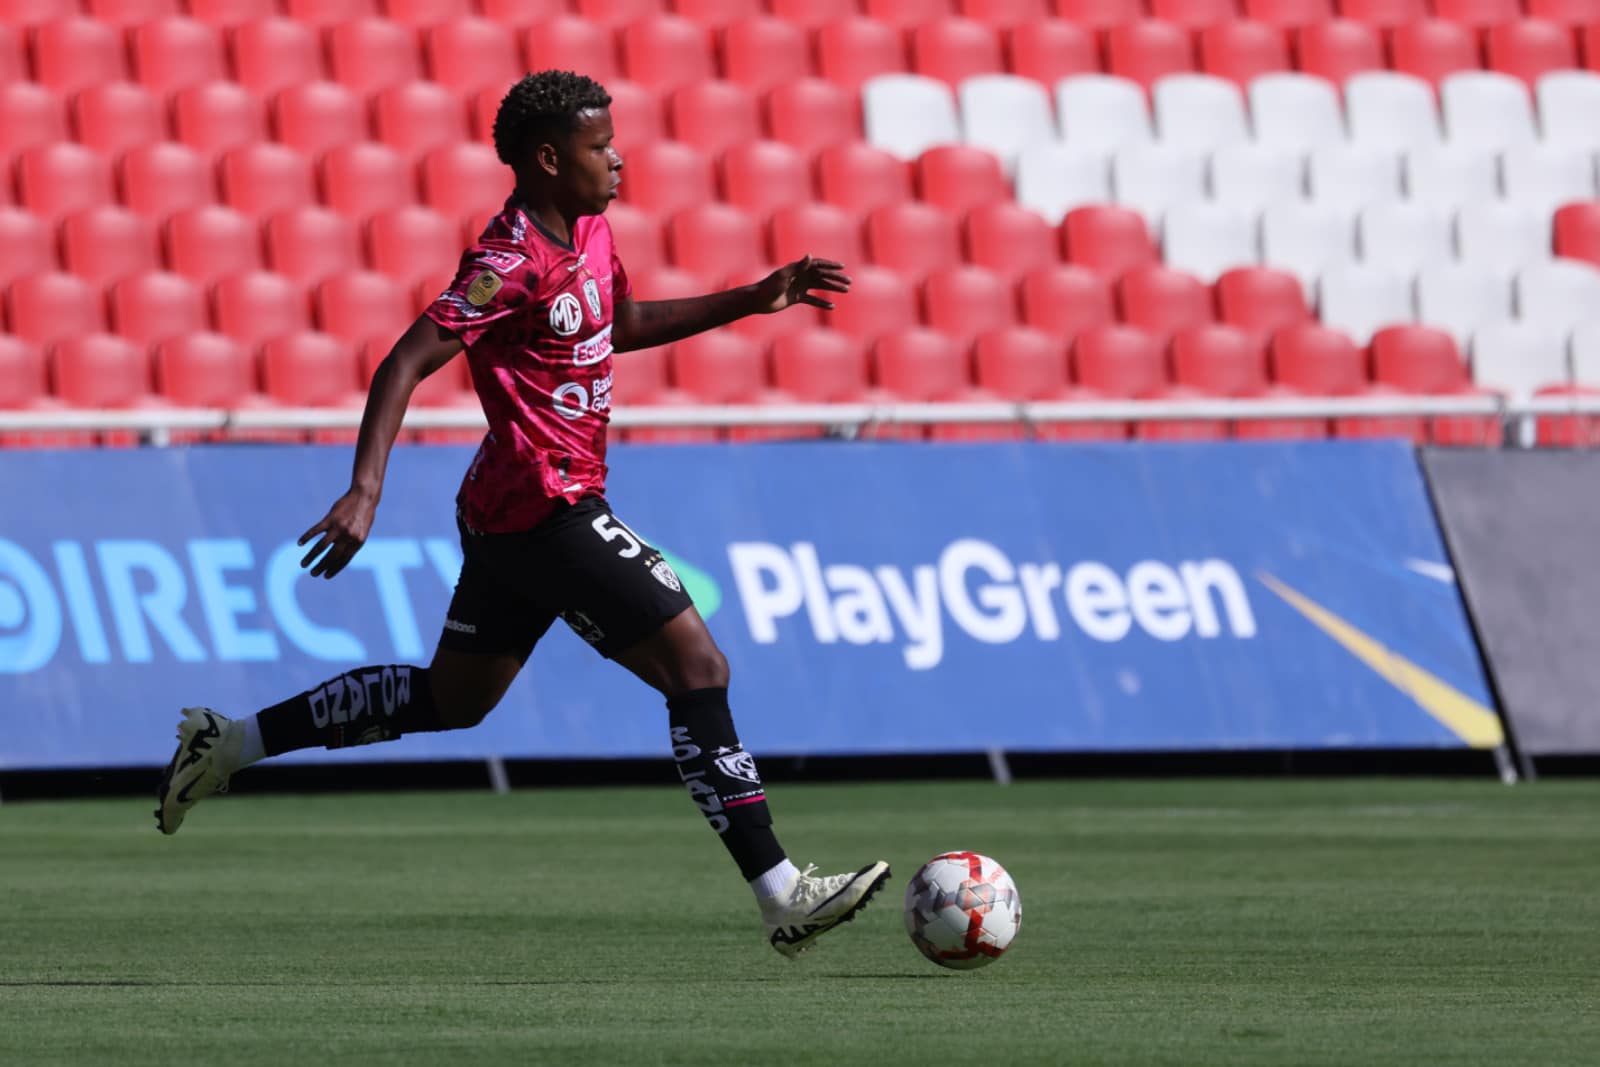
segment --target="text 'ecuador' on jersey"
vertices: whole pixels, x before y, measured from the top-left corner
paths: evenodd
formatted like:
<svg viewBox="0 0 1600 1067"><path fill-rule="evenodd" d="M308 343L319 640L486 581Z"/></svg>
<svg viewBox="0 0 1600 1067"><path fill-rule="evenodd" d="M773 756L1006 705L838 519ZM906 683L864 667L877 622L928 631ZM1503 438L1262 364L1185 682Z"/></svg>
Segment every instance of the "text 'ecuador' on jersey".
<svg viewBox="0 0 1600 1067"><path fill-rule="evenodd" d="M629 297L630 287L603 216L584 216L576 222L571 246L554 239L514 199L491 221L477 243L465 251L452 285L429 306L425 314L463 340L473 383L490 426L458 497L465 522L483 532L509 532L529 529L555 510L555 501L603 494L612 376L612 330L614 302Z"/></svg>

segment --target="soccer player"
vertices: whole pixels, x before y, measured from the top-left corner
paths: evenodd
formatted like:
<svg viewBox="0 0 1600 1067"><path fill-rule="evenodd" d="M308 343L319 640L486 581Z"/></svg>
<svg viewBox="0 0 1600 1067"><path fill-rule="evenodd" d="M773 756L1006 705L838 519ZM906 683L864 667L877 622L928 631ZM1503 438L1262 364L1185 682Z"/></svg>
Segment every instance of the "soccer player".
<svg viewBox="0 0 1600 1067"><path fill-rule="evenodd" d="M631 671L666 697L673 758L689 792L754 890L772 947L791 958L861 909L890 875L884 861L827 878L796 868L778 842L754 759L742 748L729 712L729 666L668 562L612 513L604 494L606 438L614 353L666 344L752 314L774 313L799 303L831 309L822 293L847 292L849 281L839 263L806 257L741 288L688 299L636 302L603 215L619 184L624 163L614 146L609 94L596 82L571 72L546 71L526 76L506 93L492 130L497 154L515 173L515 190L475 244L464 252L454 282L402 336L373 376L358 438L351 488L300 539L312 577L334 578L369 536L389 454L414 386L463 351L490 427L457 495L457 522L465 559L434 658L429 666L383 665L357 668L247 718L233 720L208 708L184 708L175 753L159 784L158 827L173 834L196 802L224 787L233 773L264 758L319 745L330 749L393 740L405 733L471 728L494 708L557 616L600 653Z"/></svg>

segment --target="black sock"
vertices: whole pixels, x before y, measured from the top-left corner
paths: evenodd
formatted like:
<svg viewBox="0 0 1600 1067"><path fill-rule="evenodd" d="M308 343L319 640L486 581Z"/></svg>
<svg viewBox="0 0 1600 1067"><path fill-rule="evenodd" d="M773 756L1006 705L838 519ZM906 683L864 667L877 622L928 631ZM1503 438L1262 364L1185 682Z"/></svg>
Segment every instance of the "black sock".
<svg viewBox="0 0 1600 1067"><path fill-rule="evenodd" d="M746 881L757 878L787 858L771 827L772 820L753 757L744 751L734 730L725 687L690 691L667 699L674 757L679 774L694 800L734 859Z"/></svg>
<svg viewBox="0 0 1600 1067"><path fill-rule="evenodd" d="M364 667L344 673L309 691L258 712L257 721L267 757L319 745L333 749L396 739L403 734L444 730L432 697L428 668L399 665Z"/></svg>

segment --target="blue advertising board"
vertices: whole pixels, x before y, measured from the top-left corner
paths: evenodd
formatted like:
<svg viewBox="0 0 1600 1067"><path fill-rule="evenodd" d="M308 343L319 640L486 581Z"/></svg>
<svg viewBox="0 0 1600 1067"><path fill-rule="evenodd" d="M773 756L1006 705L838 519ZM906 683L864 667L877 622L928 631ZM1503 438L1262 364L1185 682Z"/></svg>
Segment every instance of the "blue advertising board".
<svg viewBox="0 0 1600 1067"><path fill-rule="evenodd" d="M752 751L777 754L1495 746L1501 731L1412 449L1394 442L1079 445L811 443L615 448L609 496L619 517L666 551L730 659L736 720ZM323 447L237 446L70 452L10 451L0 466L0 768L147 765L167 760L178 708L201 703L236 716L275 702L355 665L428 662L460 564L452 500L470 449L398 447L371 539L346 572L331 582L305 576L295 540L348 484L349 450ZM656 756L668 751L664 709L657 695L557 625L504 701L482 726L301 759Z"/></svg>

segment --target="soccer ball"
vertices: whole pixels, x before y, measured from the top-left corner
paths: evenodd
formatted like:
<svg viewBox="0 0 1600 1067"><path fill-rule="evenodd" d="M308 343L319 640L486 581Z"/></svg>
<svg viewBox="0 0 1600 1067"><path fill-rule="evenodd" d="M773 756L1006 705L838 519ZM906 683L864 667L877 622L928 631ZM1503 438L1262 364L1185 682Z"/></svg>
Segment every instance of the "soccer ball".
<svg viewBox="0 0 1600 1067"><path fill-rule="evenodd" d="M904 919L910 939L925 956L936 964L953 969L974 969L988 965L1006 951L1020 927L1021 913L1020 896L1011 877L994 859L972 852L951 852L934 857L913 876L905 892Z"/></svg>

